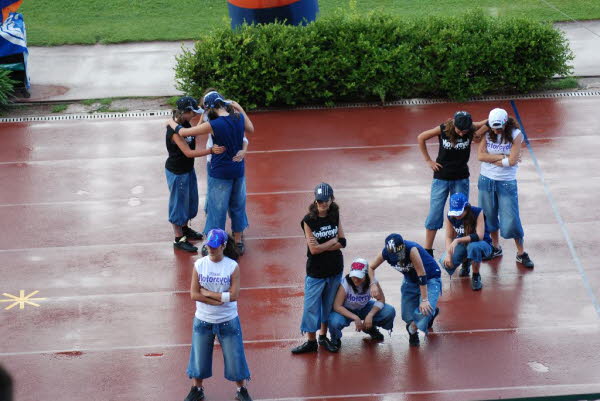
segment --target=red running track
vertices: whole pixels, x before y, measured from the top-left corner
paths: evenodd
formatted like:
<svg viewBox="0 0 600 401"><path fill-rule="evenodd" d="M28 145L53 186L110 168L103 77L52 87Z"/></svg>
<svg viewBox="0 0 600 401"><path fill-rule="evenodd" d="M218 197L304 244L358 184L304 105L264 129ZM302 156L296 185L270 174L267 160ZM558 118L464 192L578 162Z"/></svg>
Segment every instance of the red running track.
<svg viewBox="0 0 600 401"><path fill-rule="evenodd" d="M341 353L292 356L289 350L300 342L299 323L302 311L305 246L299 222L312 198L312 188L322 180L334 185L348 240L345 259L376 256L387 234L396 230L409 239L423 242L431 176L416 146L416 135L464 108L481 120L492 107L503 107L514 114L508 102L427 105L423 106L254 113L255 131L247 161L248 209L251 225L246 234L248 253L241 259L242 281L240 313L252 379L249 388L254 399L385 400L464 400L600 392L600 323L596 300L600 293L600 269L596 259L600 213L595 201L600 197L600 142L596 130L600 97L516 101L516 105L531 141L532 154L525 148L518 177L521 213L526 235L526 248L537 265L532 272L515 265L513 241L503 241L505 256L482 265L483 292L471 292L468 280L444 277L444 293L440 301L441 315L419 349L410 349L401 319L397 316L395 332L382 343L374 344L347 328ZM39 308L28 304L7 309L9 302L0 303L0 362L14 375L17 401L183 400L191 384L185 375L194 306L187 293L194 256L171 249L171 231L166 217L168 197L163 168L165 156L162 118L92 121L62 121L0 125L0 222L1 295L37 292ZM213 377L205 382L208 400L233 400L233 386L222 377L222 357L216 352ZM389 302L399 310L401 275L386 266L377 271ZM471 199L476 200L479 165L473 152L471 167ZM201 195L206 190L203 158L196 164ZM444 246L441 232L435 242L438 254ZM430 154L437 153L437 145L431 144Z"/></svg>

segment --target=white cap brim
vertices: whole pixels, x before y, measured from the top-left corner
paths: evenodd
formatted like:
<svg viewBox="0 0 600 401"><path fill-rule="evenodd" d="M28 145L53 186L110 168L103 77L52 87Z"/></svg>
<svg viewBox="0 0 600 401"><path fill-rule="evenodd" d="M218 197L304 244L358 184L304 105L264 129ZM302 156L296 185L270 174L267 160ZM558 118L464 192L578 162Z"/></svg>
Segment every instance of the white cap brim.
<svg viewBox="0 0 600 401"><path fill-rule="evenodd" d="M464 211L464 206L463 209L458 211L449 211L448 214L450 216L457 217L455 216L460 216Z"/></svg>
<svg viewBox="0 0 600 401"><path fill-rule="evenodd" d="M357 270L354 270L349 273L349 277L356 277L360 279L362 279L366 277L366 272L361 271Z"/></svg>

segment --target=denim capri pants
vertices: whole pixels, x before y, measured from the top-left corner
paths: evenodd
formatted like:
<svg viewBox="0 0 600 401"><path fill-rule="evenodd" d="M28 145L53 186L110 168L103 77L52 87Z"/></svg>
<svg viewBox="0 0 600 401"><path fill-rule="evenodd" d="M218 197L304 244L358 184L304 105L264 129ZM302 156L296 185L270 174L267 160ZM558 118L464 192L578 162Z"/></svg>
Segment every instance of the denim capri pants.
<svg viewBox="0 0 600 401"><path fill-rule="evenodd" d="M242 333L239 317L236 317L228 321L216 324L203 321L194 317L193 324L192 342L189 362L187 370L187 374L189 378L201 379L212 377L212 361L215 335L217 337L222 348L224 363L224 375L227 380L234 381L250 380L250 372L246 361L243 344Z"/></svg>
<svg viewBox="0 0 600 401"><path fill-rule="evenodd" d="M448 180L436 179L434 178L431 186L430 209L425 224L425 228L429 230L438 230L443 228L445 203L449 196L455 193L460 192L464 193L468 200L469 190L469 180L468 178L457 180Z"/></svg>
<svg viewBox="0 0 600 401"><path fill-rule="evenodd" d="M321 323L327 323L333 307L333 303L339 287L343 271L338 274L324 278L315 278L307 276L305 279L305 285L304 308L301 325L300 329L302 333L313 333L320 329Z"/></svg>
<svg viewBox="0 0 600 401"><path fill-rule="evenodd" d="M486 227L488 232L494 232L500 229L501 236L506 239L522 239L524 234L519 215L518 195L517 184L517 180L503 181L497 181L480 175L478 182L479 197L479 207L482 208L486 218Z"/></svg>
<svg viewBox="0 0 600 401"><path fill-rule="evenodd" d="M175 174L165 168L167 182L170 193L169 202L169 222L178 226L184 226L197 215L199 200L196 174L194 169L186 173L180 174Z"/></svg>
<svg viewBox="0 0 600 401"><path fill-rule="evenodd" d="M383 308L376 313L373 317L373 326L382 328L389 331L393 330L393 324L396 313L395 309L391 305L385 304ZM328 326L330 333L331 339L340 339L342 336L342 329L349 326L351 324L352 320L334 311L332 311L329 317L329 322ZM373 307L375 300L370 300L361 310L348 310L358 316L362 320L364 320Z"/></svg>
<svg viewBox="0 0 600 401"><path fill-rule="evenodd" d="M418 329L425 333L427 333L429 323L433 318L439 297L442 292L442 283L440 278L430 278L427 282L427 290L429 303L433 311L428 315L424 315L420 312L419 307L421 296L419 284L405 278L401 287L401 312L403 321L409 323L414 321Z"/></svg>
<svg viewBox="0 0 600 401"><path fill-rule="evenodd" d="M215 178L209 175L208 180L206 204L206 211L207 215L205 224L204 233L208 233L211 229L218 228L225 230L226 219L228 212L231 219L232 232L241 232L248 227L248 220L246 212L246 182L244 176L232 179L223 179Z"/></svg>
<svg viewBox="0 0 600 401"><path fill-rule="evenodd" d="M471 243L459 243L455 248L452 259L453 268L447 268L443 262L446 258L447 252L444 252L438 261L440 265L444 267L448 274L452 275L458 266L466 259L468 259L474 262L481 262L485 258L491 256L493 250L491 244L482 240Z"/></svg>

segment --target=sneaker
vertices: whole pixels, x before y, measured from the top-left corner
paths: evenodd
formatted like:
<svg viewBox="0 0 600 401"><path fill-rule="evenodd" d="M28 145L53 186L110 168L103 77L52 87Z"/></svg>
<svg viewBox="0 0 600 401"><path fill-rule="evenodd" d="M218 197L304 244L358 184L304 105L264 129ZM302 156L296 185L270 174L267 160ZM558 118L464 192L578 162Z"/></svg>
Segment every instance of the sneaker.
<svg viewBox="0 0 600 401"><path fill-rule="evenodd" d="M384 335L375 327L371 327L373 328L366 330L364 330L362 331L370 335L371 339L375 341L383 341L384 339Z"/></svg>
<svg viewBox="0 0 600 401"><path fill-rule="evenodd" d="M523 254L519 255L516 256L516 261L524 266L528 268L532 268L534 267L534 263L533 262L530 258L528 254L525 251Z"/></svg>
<svg viewBox="0 0 600 401"><path fill-rule="evenodd" d="M203 234L194 230L187 226L183 226L182 228L182 232L184 236L185 236L190 240L203 240L204 236Z"/></svg>
<svg viewBox="0 0 600 401"><path fill-rule="evenodd" d="M240 242L235 244L236 250L239 256L242 256L245 252L245 246L243 242Z"/></svg>
<svg viewBox="0 0 600 401"><path fill-rule="evenodd" d="M416 347L420 345L420 339L419 341L418 331L413 334L410 333L409 329L410 323L407 323L406 325L406 329L409 335L409 345L412 346Z"/></svg>
<svg viewBox="0 0 600 401"><path fill-rule="evenodd" d="M326 335L319 335L318 340L318 342L319 346L324 347L330 352L335 353L339 351L339 348L326 337Z"/></svg>
<svg viewBox="0 0 600 401"><path fill-rule="evenodd" d="M208 249L206 245L202 245L201 251L201 255L204 256L208 256L209 252L208 253Z"/></svg>
<svg viewBox="0 0 600 401"><path fill-rule="evenodd" d="M469 260L465 260L462 264L459 273L459 277L466 277L470 276L471 261Z"/></svg>
<svg viewBox="0 0 600 401"><path fill-rule="evenodd" d="M341 344L341 340L340 338L336 339L333 339L333 338L329 341L339 349L341 348L342 342Z"/></svg>
<svg viewBox="0 0 600 401"><path fill-rule="evenodd" d="M246 387L241 387L239 391L237 391L235 398L236 400L243 401L252 401L252 399L250 396Z"/></svg>
<svg viewBox="0 0 600 401"><path fill-rule="evenodd" d="M437 306L434 314L431 320L428 325L428 328L431 329L433 325L435 319L439 314L440 310Z"/></svg>
<svg viewBox="0 0 600 401"><path fill-rule="evenodd" d="M301 345L297 347L293 348L291 352L294 354L298 354L312 352L317 352L318 348L318 346L317 341L307 341Z"/></svg>
<svg viewBox="0 0 600 401"><path fill-rule="evenodd" d="M483 260L490 260L499 256L502 256L503 252L501 247L495 248L497 247L492 246L492 254L491 252L490 256L483 258Z"/></svg>
<svg viewBox="0 0 600 401"><path fill-rule="evenodd" d="M471 286L473 291L478 291L482 289L482 285L481 276L479 275L473 275L472 278L471 282Z"/></svg>
<svg viewBox="0 0 600 401"><path fill-rule="evenodd" d="M198 248L193 245L187 241L187 238L188 237L184 236L179 239L179 241L173 243L174 248L180 249L189 252L197 252Z"/></svg>
<svg viewBox="0 0 600 401"><path fill-rule="evenodd" d="M203 388L197 388L196 386L192 386L190 391L184 401L198 401L203 400L205 396L204 393Z"/></svg>

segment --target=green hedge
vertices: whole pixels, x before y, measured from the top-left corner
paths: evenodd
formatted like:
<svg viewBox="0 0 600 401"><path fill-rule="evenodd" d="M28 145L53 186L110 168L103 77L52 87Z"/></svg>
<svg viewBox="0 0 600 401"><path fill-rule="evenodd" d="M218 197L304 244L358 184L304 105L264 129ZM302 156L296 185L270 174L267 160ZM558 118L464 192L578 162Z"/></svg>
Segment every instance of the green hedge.
<svg viewBox="0 0 600 401"><path fill-rule="evenodd" d="M0 107L8 105L10 103L10 99L14 92L14 87L17 82L10 78L10 71L0 69Z"/></svg>
<svg viewBox="0 0 600 401"><path fill-rule="evenodd" d="M271 24L243 27L235 31L225 27L201 38L190 51L186 51L177 59L176 76L178 90L200 97L204 88L214 87L248 107L286 106L379 100L383 102L402 98L425 97L446 97L459 100L492 92L526 92L537 88L555 75L568 75L571 69L566 65L573 57L565 37L550 25L522 19L488 17L479 12L472 12L460 17L405 19L395 16L373 13L366 16L348 15L320 19L305 27Z"/></svg>

